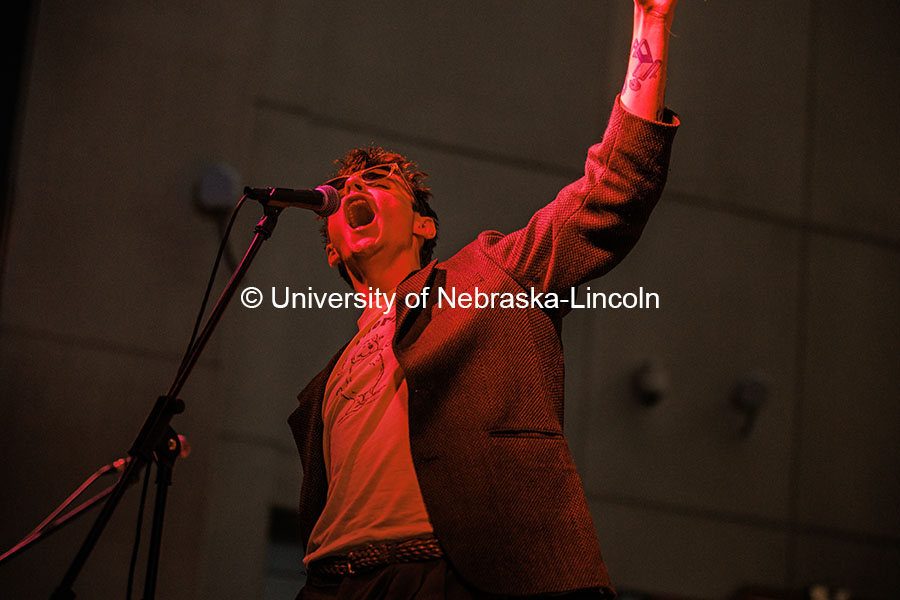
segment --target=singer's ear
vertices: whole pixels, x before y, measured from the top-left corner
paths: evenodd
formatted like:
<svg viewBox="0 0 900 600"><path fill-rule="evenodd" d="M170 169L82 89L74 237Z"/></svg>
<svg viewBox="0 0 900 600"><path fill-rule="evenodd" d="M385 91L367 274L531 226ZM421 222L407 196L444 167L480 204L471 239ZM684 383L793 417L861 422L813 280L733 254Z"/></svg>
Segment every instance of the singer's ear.
<svg viewBox="0 0 900 600"><path fill-rule="evenodd" d="M437 233L435 224L433 218L414 213L414 225L413 234L422 237L424 240L433 239Z"/></svg>
<svg viewBox="0 0 900 600"><path fill-rule="evenodd" d="M342 264L341 258L335 249L332 243L328 243L325 247L329 266L334 268Z"/></svg>

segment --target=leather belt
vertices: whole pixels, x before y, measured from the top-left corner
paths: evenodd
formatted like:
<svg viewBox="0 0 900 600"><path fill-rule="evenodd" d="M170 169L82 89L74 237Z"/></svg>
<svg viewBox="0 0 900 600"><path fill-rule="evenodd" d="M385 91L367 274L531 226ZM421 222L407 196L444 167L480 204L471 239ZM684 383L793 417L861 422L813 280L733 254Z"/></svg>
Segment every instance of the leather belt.
<svg viewBox="0 0 900 600"><path fill-rule="evenodd" d="M444 553L437 539L432 538L420 538L380 544L372 544L352 549L343 555L332 557L325 557L309 564L309 572L315 575L338 576L346 576L392 564L413 562L443 557Z"/></svg>

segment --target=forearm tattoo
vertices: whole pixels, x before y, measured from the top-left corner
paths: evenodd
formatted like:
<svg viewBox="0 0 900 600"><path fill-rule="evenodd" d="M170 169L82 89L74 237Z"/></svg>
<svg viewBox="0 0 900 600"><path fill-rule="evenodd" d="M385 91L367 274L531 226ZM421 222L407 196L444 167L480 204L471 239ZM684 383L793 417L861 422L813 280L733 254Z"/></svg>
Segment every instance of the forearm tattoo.
<svg viewBox="0 0 900 600"><path fill-rule="evenodd" d="M628 84L631 90L636 91L641 90L641 82L651 79L656 77L660 69L662 61L659 59L654 60L649 44L646 39L642 40L635 39L632 48L633 50L632 57L637 59L638 63L631 74Z"/></svg>

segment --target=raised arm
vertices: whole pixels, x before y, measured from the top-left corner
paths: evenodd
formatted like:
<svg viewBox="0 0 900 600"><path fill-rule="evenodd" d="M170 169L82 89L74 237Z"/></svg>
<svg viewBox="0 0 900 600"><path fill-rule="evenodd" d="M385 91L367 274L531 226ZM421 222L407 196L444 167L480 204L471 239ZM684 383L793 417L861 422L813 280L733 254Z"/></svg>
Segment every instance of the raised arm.
<svg viewBox="0 0 900 600"><path fill-rule="evenodd" d="M648 120L659 121L663 116L669 34L674 15L674 10L678 0L635 0L632 43L626 78L621 95L622 104L631 113Z"/></svg>
<svg viewBox="0 0 900 600"><path fill-rule="evenodd" d="M665 65L667 58L667 41L676 0L635 0L633 46L625 88L615 105L602 141L589 149L583 177L562 189L555 200L538 211L524 228L505 236L497 232L485 232L479 238L480 249L520 285L542 291L560 291L602 275L615 266L633 247L662 191L667 177L669 156L678 121L674 114L664 108Z"/></svg>

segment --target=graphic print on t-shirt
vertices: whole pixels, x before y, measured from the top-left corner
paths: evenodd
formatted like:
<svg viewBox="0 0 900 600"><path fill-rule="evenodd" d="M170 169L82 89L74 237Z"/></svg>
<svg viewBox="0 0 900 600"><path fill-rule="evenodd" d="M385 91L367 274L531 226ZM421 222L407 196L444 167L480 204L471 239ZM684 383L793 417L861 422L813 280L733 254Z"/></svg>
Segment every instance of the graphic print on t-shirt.
<svg viewBox="0 0 900 600"><path fill-rule="evenodd" d="M346 363L334 397L338 398L343 408L335 424L340 424L378 397L386 388L384 355L391 342L393 311L392 313L377 320L363 337L359 339Z"/></svg>

